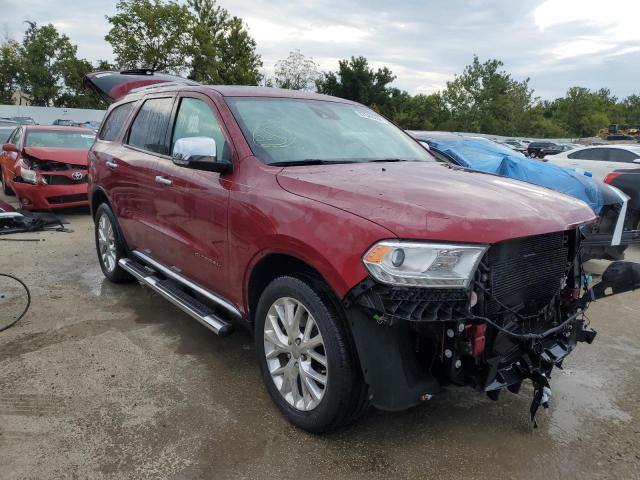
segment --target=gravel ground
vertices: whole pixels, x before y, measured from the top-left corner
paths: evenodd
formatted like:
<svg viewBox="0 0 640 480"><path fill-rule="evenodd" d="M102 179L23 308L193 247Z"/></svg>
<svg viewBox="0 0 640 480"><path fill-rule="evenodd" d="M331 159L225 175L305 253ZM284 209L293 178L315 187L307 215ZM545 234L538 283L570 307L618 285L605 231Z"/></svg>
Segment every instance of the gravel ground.
<svg viewBox="0 0 640 480"><path fill-rule="evenodd" d="M418 408L395 414L371 411L357 424L326 436L312 436L292 427L277 412L261 383L251 334L242 330L220 339L155 294L136 284L114 286L104 279L97 264L93 241L93 224L86 212L65 212L74 233L52 232L12 235L16 238L39 238L39 242L0 241L0 272L17 274L32 288L33 306L24 320L0 334L0 479L105 478L142 479L243 478L456 478L554 479L559 478L640 478L640 349L640 294L627 294L596 302L588 315L599 334L593 345L581 345L552 379L553 396L551 408L538 414L539 429L532 429L527 417L532 390L528 386L517 396L506 392L497 403L469 389L450 388ZM601 271L605 262L592 262L590 268ZM627 256L640 261L640 250L633 250Z"/></svg>

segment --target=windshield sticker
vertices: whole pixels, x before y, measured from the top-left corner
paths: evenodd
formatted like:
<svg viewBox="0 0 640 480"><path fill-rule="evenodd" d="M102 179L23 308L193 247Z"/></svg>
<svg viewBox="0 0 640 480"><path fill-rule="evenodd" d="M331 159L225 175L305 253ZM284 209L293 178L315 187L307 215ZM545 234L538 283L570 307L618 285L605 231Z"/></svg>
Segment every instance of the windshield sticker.
<svg viewBox="0 0 640 480"><path fill-rule="evenodd" d="M256 128L253 133L253 140L259 145L265 148L282 148L290 146L294 143L294 139L291 134L279 124L270 123L263 123Z"/></svg>
<svg viewBox="0 0 640 480"><path fill-rule="evenodd" d="M363 110L355 110L356 115L360 116L359 117L375 121L379 123L385 124L389 124L387 120L371 111Z"/></svg>
<svg viewBox="0 0 640 480"><path fill-rule="evenodd" d="M100 78L111 75L113 73L109 72L107 72L103 73L97 74L93 77L96 78Z"/></svg>
<svg viewBox="0 0 640 480"><path fill-rule="evenodd" d="M81 137L88 139L93 139L95 136L96 135L88 134L81 134Z"/></svg>

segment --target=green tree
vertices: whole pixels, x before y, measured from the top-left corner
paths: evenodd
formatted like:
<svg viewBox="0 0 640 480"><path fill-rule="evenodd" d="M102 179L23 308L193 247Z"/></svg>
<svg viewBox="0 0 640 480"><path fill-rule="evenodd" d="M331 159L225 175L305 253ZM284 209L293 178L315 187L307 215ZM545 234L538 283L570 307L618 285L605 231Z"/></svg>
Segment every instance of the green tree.
<svg viewBox="0 0 640 480"><path fill-rule="evenodd" d="M640 95L635 94L629 96L620 103L624 113L625 122L634 125L640 125Z"/></svg>
<svg viewBox="0 0 640 480"><path fill-rule="evenodd" d="M391 110L386 112L394 121L404 129L415 130L433 130L438 129L448 121L449 113L440 93L436 93L428 95L420 94L413 96L409 95L406 91L402 91L397 89L392 89L391 102Z"/></svg>
<svg viewBox="0 0 640 480"><path fill-rule="evenodd" d="M582 87L573 87L569 89L564 97L556 99L552 104L552 114L551 118L558 124L564 126L569 135L576 137L588 137L596 135L599 129L607 126L610 122L609 114L612 103L615 103L615 99L611 99L608 90L593 92L586 88Z"/></svg>
<svg viewBox="0 0 640 480"><path fill-rule="evenodd" d="M13 96L18 89L18 76L21 70L20 53L20 45L14 40L6 39L0 46L0 104L9 104L13 103Z"/></svg>
<svg viewBox="0 0 640 480"><path fill-rule="evenodd" d="M229 20L229 14L224 8L217 6L213 0L189 0L188 4L192 12L192 26L189 50L192 58L190 68L190 78L208 84L222 84L222 73L224 69L222 62L222 52L225 41L225 34Z"/></svg>
<svg viewBox="0 0 640 480"><path fill-rule="evenodd" d="M513 135L530 128L531 110L533 106L533 91L529 86L529 79L521 82L515 81L505 70L500 70L503 65L501 61L493 59L481 63L475 55L472 64L465 67L463 73L447 84L443 97L452 115L446 124L451 129L469 132L478 132L494 134Z"/></svg>
<svg viewBox="0 0 640 480"><path fill-rule="evenodd" d="M165 2L158 0L120 0L116 6L117 12L113 17L105 16L112 27L104 39L112 45L118 67L124 69L144 68L179 73L187 70L188 64L186 57L188 50L192 17L187 7L172 0Z"/></svg>
<svg viewBox="0 0 640 480"><path fill-rule="evenodd" d="M83 84L83 77L88 73L95 70L100 69L93 66L87 59L76 59L74 46L73 54L61 59L58 67L60 71L64 85L61 89L61 91L54 101L54 106L74 108L102 108L99 99L91 92L84 89Z"/></svg>
<svg viewBox="0 0 640 480"><path fill-rule="evenodd" d="M280 88L296 90L301 90L314 91L316 87L316 82L321 76L318 65L312 58L307 58L297 49L290 52L287 58L276 62L275 67L275 85Z"/></svg>
<svg viewBox="0 0 640 480"><path fill-rule="evenodd" d="M249 34L242 20L237 17L233 17L228 24L228 29L223 46L221 57L221 62L224 67L221 72L221 83L233 85L257 85L261 79L261 75L259 70L262 65L261 57L256 52L257 43Z"/></svg>
<svg viewBox="0 0 640 480"><path fill-rule="evenodd" d="M339 60L339 67L337 72L324 73L321 78L317 80L316 84L318 92L355 101L377 109L386 114L390 108L390 101L392 92L388 85L396 78L387 67L380 68L375 71L369 67L367 59L361 56L356 58L352 56L350 60Z"/></svg>
<svg viewBox="0 0 640 480"><path fill-rule="evenodd" d="M62 64L65 60L75 56L76 47L71 44L67 36L59 33L53 25L38 26L35 22L27 22L28 24L20 51L20 68L19 83L25 94L30 97L30 104L38 106L51 106L63 88Z"/></svg>

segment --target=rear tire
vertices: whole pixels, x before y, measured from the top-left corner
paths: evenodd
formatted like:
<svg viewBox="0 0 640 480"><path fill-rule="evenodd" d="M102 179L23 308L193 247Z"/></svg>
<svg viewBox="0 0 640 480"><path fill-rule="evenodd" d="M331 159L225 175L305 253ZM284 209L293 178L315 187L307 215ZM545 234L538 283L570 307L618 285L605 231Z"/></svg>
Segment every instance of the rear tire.
<svg viewBox="0 0 640 480"><path fill-rule="evenodd" d="M118 263L121 258L126 258L126 248L114 214L108 204L102 203L96 211L95 220L95 242L99 263L103 273L107 279L114 283L126 283L135 280L130 274L120 267Z"/></svg>
<svg viewBox="0 0 640 480"><path fill-rule="evenodd" d="M256 312L255 323L256 350L263 380L271 397L287 420L308 432L317 433L328 431L355 420L366 407L366 389L353 343L339 309L320 280L301 275L278 277L270 283L261 295Z"/></svg>
<svg viewBox="0 0 640 480"><path fill-rule="evenodd" d="M2 184L2 189L4 194L8 196L14 196L15 194L11 188L7 185L7 182L5 178L4 170L1 166L0 169L0 181Z"/></svg>

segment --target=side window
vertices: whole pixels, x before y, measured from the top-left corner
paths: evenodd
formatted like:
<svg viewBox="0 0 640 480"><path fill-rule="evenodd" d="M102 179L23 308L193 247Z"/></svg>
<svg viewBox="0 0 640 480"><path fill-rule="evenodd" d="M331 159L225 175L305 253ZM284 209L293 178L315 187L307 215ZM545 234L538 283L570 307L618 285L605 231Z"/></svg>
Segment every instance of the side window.
<svg viewBox="0 0 640 480"><path fill-rule="evenodd" d="M208 137L213 138L216 142L216 154L219 161L231 161L230 149L225 138L220 125L210 106L205 102L199 99L186 97L181 99L179 108L174 127L172 141L172 149L178 139L192 137Z"/></svg>
<svg viewBox="0 0 640 480"><path fill-rule="evenodd" d="M22 146L22 141L23 137L22 132L23 134L23 128L19 128L15 131L12 143L14 143L18 148L19 150Z"/></svg>
<svg viewBox="0 0 640 480"><path fill-rule="evenodd" d="M21 128L18 128L14 129L9 138L6 143L17 145L17 142L20 137L21 132Z"/></svg>
<svg viewBox="0 0 640 480"><path fill-rule="evenodd" d="M104 122L98 136L99 140L113 141L120 132L133 106L132 102L115 107Z"/></svg>
<svg viewBox="0 0 640 480"><path fill-rule="evenodd" d="M609 160L613 162L629 163L633 163L633 161L639 156L631 151L620 149L610 149Z"/></svg>
<svg viewBox="0 0 640 480"><path fill-rule="evenodd" d="M169 151L166 142L166 135L172 108L173 98L155 98L146 100L140 109L132 125L129 133L128 144L135 147L148 151L164 155L168 155Z"/></svg>
<svg viewBox="0 0 640 480"><path fill-rule="evenodd" d="M568 158L574 159L593 160L605 161L608 160L608 155L609 149L599 148L591 148L569 154Z"/></svg>

